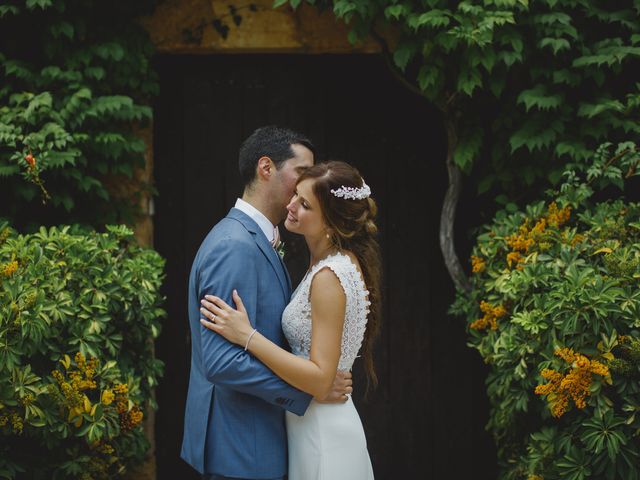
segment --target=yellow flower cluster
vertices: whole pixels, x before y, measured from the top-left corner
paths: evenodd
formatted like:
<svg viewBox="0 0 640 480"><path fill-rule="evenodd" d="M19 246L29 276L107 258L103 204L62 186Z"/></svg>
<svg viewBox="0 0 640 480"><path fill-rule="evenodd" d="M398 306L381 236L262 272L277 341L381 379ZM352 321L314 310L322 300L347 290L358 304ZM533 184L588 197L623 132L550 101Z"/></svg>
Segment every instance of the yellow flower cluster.
<svg viewBox="0 0 640 480"><path fill-rule="evenodd" d="M569 206L559 209L555 202L551 202L548 208L547 219L549 225L558 228L565 224L569 220L571 211L571 207Z"/></svg>
<svg viewBox="0 0 640 480"><path fill-rule="evenodd" d="M68 421L73 423L76 427L80 427L83 421L82 413L91 413L93 406L85 392L97 389L97 383L94 378L99 364L98 359L92 357L87 361L83 354L79 352L74 356L75 366L72 365L69 356L65 355L64 360L60 360L66 371L66 375L59 370L52 371L52 375L59 387L59 392L52 386L51 392L58 397L58 400L61 405L69 409Z"/></svg>
<svg viewBox="0 0 640 480"><path fill-rule="evenodd" d="M75 388L80 391L95 389L97 386L94 379L99 363L98 359L91 357L88 362L82 354L78 352L74 359L79 370L73 371L69 371L68 374Z"/></svg>
<svg viewBox="0 0 640 480"><path fill-rule="evenodd" d="M128 398L128 393L129 389L127 384L118 384L113 387L113 391L115 394L114 400L116 404L116 409L120 416L120 424L121 430L125 432L131 430L141 423L143 417L143 413L137 405L134 405L129 409L130 402Z"/></svg>
<svg viewBox="0 0 640 480"><path fill-rule="evenodd" d="M18 263L16 260L6 263L0 267L0 276L8 278L9 277L10 277L17 271L18 267Z"/></svg>
<svg viewBox="0 0 640 480"><path fill-rule="evenodd" d="M127 394L128 392L128 385L126 384L116 384L113 389L113 391L117 394Z"/></svg>
<svg viewBox="0 0 640 480"><path fill-rule="evenodd" d="M571 247L574 247L585 240L585 236L581 234L576 234L572 240L570 242Z"/></svg>
<svg viewBox="0 0 640 480"><path fill-rule="evenodd" d="M510 268L515 264L515 265L517 269L522 269L523 267L519 264L524 261L522 256L519 252L515 251L513 252L509 252L506 257L507 263Z"/></svg>
<svg viewBox="0 0 640 480"><path fill-rule="evenodd" d="M23 430L24 425L23 424L23 420L17 413L13 412L1 415L0 416L0 428L4 427L10 422L13 429L15 433L21 434Z"/></svg>
<svg viewBox="0 0 640 480"><path fill-rule="evenodd" d="M11 418L12 427L16 433L22 433L23 429L23 420L17 413L13 413L10 418Z"/></svg>
<svg viewBox="0 0 640 480"><path fill-rule="evenodd" d="M86 396L82 392L98 388L94 378L98 364L98 359L94 358L90 358L88 363L82 353L78 352L74 359L78 369L73 369L70 364L66 366L68 379L58 370L52 371L52 375L58 384L66 401L66 405L71 409L79 409L84 405Z"/></svg>
<svg viewBox="0 0 640 480"><path fill-rule="evenodd" d="M0 245L6 241L10 234L10 229L7 227L6 227L1 231L0 232Z"/></svg>
<svg viewBox="0 0 640 480"><path fill-rule="evenodd" d="M555 202L551 202L546 215L538 220L533 227L529 228L529 219L525 220L524 224L519 227L518 232L509 236L505 239L507 244L512 251L508 253L506 258L509 268L515 268L519 270L523 269L524 256L540 239L546 231L547 227L560 227L570 219L571 207L566 207L559 209ZM548 244L540 242L541 247Z"/></svg>
<svg viewBox="0 0 640 480"><path fill-rule="evenodd" d="M122 415L126 414L129 408L128 393L128 384L116 384L113 389L113 391L115 394L116 409L119 414Z"/></svg>
<svg viewBox="0 0 640 480"><path fill-rule="evenodd" d="M131 430L141 423L143 418L143 414L139 407L136 404L130 411L122 413L120 416L120 427L122 431L126 432Z"/></svg>
<svg viewBox="0 0 640 480"><path fill-rule="evenodd" d="M486 266L485 260L483 258L473 255L471 256L472 272L475 273L479 273L485 270Z"/></svg>
<svg viewBox="0 0 640 480"><path fill-rule="evenodd" d="M497 330L497 319L506 315L507 312L505 307L501 305L495 306L485 301L481 301L480 308L483 314L483 317L471 323L469 328L476 330L484 330L489 327L493 330Z"/></svg>
<svg viewBox="0 0 640 480"><path fill-rule="evenodd" d="M79 480L98 480L112 478L112 477L109 473L109 465L117 461L117 457L111 457L106 459L95 455L92 455L87 464L86 469L79 478Z"/></svg>
<svg viewBox="0 0 640 480"><path fill-rule="evenodd" d="M523 253L527 253L534 244L533 232L534 230L539 231L540 229L544 230L544 224L539 221L533 229L529 230L528 225L528 220L526 220L524 224L519 227L518 233L511 235L506 238L506 244L513 250L508 253L506 258L509 268L515 268L519 270L523 268L522 264L524 261ZM545 222L543 218L541 222Z"/></svg>
<svg viewBox="0 0 640 480"><path fill-rule="evenodd" d="M99 452L104 454L109 455L113 454L115 450L110 444L105 443L101 443L97 448Z"/></svg>
<svg viewBox="0 0 640 480"><path fill-rule="evenodd" d="M71 409L79 407L84 403L84 395L79 392L78 390L73 388L71 383L67 382L63 374L59 370L55 370L51 372L54 379L55 379L59 386L63 396L65 405Z"/></svg>
<svg viewBox="0 0 640 480"><path fill-rule="evenodd" d="M520 226L517 233L513 234L506 238L507 245L512 248L513 251L526 253L533 246L534 242L533 238L531 238L531 233L528 227L528 220L526 220L524 224Z"/></svg>
<svg viewBox="0 0 640 480"><path fill-rule="evenodd" d="M596 360L591 360L582 354L576 353L570 348L564 348L554 351L555 355L561 358L572 367L566 375L552 369L542 369L541 374L549 383L536 386L535 394L547 396L550 406L551 412L554 417L560 417L569 409L569 399L572 399L577 408L582 409L586 408L586 399L590 394L590 388L595 374L605 377L609 377L609 368Z"/></svg>
<svg viewBox="0 0 640 480"><path fill-rule="evenodd" d="M114 477L109 471L112 465L119 461L115 449L111 444L101 441L97 441L90 445L91 450L90 455L91 458L87 466L86 470L80 478L80 480L90 480L109 479Z"/></svg>
<svg viewBox="0 0 640 480"><path fill-rule="evenodd" d="M106 406L110 405L113 401L115 397L114 392L110 389L106 389L102 392L101 399L101 403L105 405Z"/></svg>
<svg viewBox="0 0 640 480"><path fill-rule="evenodd" d="M19 403L24 406L28 406L32 404L34 400L34 397L30 392L23 397L19 399Z"/></svg>
<svg viewBox="0 0 640 480"><path fill-rule="evenodd" d="M537 475L529 475L528 478L528 480L543 480L545 479L541 476Z"/></svg>

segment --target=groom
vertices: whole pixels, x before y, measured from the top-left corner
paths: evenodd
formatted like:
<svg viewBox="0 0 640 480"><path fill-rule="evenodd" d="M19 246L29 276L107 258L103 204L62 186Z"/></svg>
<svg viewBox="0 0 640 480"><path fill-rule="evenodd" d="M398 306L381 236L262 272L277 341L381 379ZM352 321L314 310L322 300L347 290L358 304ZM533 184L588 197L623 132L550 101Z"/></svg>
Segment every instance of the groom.
<svg viewBox="0 0 640 480"><path fill-rule="evenodd" d="M307 138L291 130L270 126L257 129L240 147L239 168L244 186L243 196L223 219L209 233L201 245L193 263L189 281L189 298L188 303L192 350L191 368L181 457L207 479L282 479L287 471L286 434L284 420L284 410L303 415L312 397L284 382L242 348L232 344L200 324L200 300L207 294L215 294L232 305L231 292L235 288L242 297L250 318L261 333L280 346L286 345L280 322L282 313L291 296L291 283L283 262L274 247L279 239L276 225L284 219L287 205L293 194L298 176L314 163L314 147ZM338 375L328 401L342 402L351 388L350 376Z"/></svg>

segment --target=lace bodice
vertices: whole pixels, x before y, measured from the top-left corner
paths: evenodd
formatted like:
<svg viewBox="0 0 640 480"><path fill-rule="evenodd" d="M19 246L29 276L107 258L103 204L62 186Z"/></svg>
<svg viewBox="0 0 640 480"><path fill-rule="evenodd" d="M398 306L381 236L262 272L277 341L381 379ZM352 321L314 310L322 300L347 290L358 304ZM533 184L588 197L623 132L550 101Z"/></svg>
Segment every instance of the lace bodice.
<svg viewBox="0 0 640 480"><path fill-rule="evenodd" d="M311 342L312 327L311 316L310 291L312 280L316 273L325 267L330 268L338 278L346 296L346 306L343 332L341 346L341 353L338 370L350 370L361 346L364 336L369 310L368 291L360 273L348 255L337 253L322 260L311 268L293 294L290 302L283 312L282 321L283 331L295 355L309 358Z"/></svg>

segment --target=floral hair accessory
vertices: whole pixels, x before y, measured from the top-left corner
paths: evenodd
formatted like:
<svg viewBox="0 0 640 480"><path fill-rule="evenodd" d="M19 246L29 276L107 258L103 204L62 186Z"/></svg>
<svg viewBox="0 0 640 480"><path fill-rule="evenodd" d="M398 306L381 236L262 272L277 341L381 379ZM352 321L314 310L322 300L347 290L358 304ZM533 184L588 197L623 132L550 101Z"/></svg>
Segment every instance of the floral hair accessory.
<svg viewBox="0 0 640 480"><path fill-rule="evenodd" d="M338 189L332 189L331 192L333 195L339 198L350 199L357 199L359 200L367 198L371 195L371 190L369 186L363 181L363 186L358 188L342 186Z"/></svg>

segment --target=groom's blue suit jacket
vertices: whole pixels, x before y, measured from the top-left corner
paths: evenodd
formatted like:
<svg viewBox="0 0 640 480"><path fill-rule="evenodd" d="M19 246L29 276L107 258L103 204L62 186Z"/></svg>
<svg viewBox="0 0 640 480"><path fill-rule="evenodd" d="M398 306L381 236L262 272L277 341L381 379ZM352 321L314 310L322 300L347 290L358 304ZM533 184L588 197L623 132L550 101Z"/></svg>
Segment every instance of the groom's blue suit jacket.
<svg viewBox="0 0 640 480"><path fill-rule="evenodd" d="M200 300L207 294L215 294L234 307L231 293L234 288L238 290L254 327L277 345L287 346L281 327L281 315L290 298L291 286L284 264L256 223L244 213L234 208L209 233L201 245L193 263L189 283L188 303L192 350L190 378L186 407L181 457L201 473L253 479L269 479L282 477L287 471L286 434L284 420L284 409L300 415L304 414L311 397L284 382L242 348L231 343L200 324Z"/></svg>

